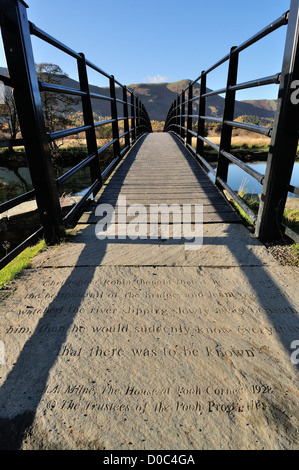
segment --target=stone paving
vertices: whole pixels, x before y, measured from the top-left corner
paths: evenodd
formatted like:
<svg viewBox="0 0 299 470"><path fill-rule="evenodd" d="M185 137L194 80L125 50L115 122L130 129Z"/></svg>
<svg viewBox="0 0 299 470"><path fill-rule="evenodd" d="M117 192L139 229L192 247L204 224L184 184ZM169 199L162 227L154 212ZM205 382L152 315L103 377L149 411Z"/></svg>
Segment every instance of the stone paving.
<svg viewBox="0 0 299 470"><path fill-rule="evenodd" d="M0 449L105 449L109 450L298 449L298 365L299 359L298 268L279 265L266 249L242 224L238 216L181 143L168 134L150 134L140 139L106 183L88 211L83 214L69 242L47 249L2 293L0 339ZM159 218L154 238L149 224L150 204L174 204L169 225ZM118 222L115 234L99 240L102 203L113 209ZM190 226L199 238L198 246L189 238L176 236L182 228L177 217L183 205L188 205ZM135 237L124 236L129 228L135 230ZM195 204L202 207L202 218L198 217ZM126 206L119 204L120 197L125 197Z"/></svg>

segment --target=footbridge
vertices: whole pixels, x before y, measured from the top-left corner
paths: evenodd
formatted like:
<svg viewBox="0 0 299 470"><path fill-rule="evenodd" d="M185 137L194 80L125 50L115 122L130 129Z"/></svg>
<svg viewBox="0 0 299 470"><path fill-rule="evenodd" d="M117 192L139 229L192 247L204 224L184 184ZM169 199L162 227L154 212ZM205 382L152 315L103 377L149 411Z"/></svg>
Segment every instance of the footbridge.
<svg viewBox="0 0 299 470"><path fill-rule="evenodd" d="M234 46L225 57L204 71L181 92L170 106L163 133L153 133L148 113L136 94L86 58L27 20L27 5L21 0L0 0L1 28L9 74L0 78L13 92L23 137L0 141L1 146L24 145L34 189L0 205L2 215L26 202L35 201L39 217L39 227L1 259L0 269L4 267L29 245L44 237L48 247L0 293L0 449L102 450L97 459L113 459L113 450L129 451L154 449L158 451L182 449L188 453L204 449L298 449L298 340L299 324L298 269L293 266L281 266L262 243L287 237L297 241L299 236L283 224L283 213L288 193L298 194L299 189L289 184L298 144L299 32L299 1L292 0L290 10L239 46ZM237 82L238 58L243 51L280 27L287 30L282 68L275 75L241 83ZM274 125L266 128L234 120L235 94L237 90L274 83L279 85L278 103ZM36 74L31 39L32 35L50 44L77 61L80 87L73 88L45 81ZM70 95L82 101L83 123L77 127L51 131L47 129L41 98L44 93ZM270 144L265 175L256 172L233 154L231 140L234 127L269 136ZM58 178L53 171L52 152L55 140L72 135L85 135L87 156ZM256 215L228 184L228 169L231 162L262 183L259 211ZM88 188L69 206L64 206L62 196L64 183L87 167L89 172ZM208 74L224 63L228 65L227 81L222 90L207 90L206 81ZM207 98L220 93L225 95L224 115L220 120L207 114ZM108 80L107 94L95 94L87 80L90 69ZM97 99L109 102L111 117L99 122L94 121L93 104ZM220 145L215 145L205 134L205 123L218 120L222 127ZM96 132L104 126L111 126L112 138L103 143ZM251 231L244 225L235 204L242 208L252 221ZM214 161L206 157L206 145L214 150Z"/></svg>
<svg viewBox="0 0 299 470"><path fill-rule="evenodd" d="M30 235L17 246L13 246L0 261L2 268L27 246L43 236L49 245L58 242L64 237L66 228L78 219L87 202L94 198L105 185L105 199L108 188L106 181L113 170L122 162L122 172L128 171L127 178L137 186L117 188L123 195L126 190L130 191L130 202L134 191L136 203L143 201L142 193L134 190L146 188L147 203L174 201L179 205L186 201L204 205L204 220L212 220L211 213L215 214L213 221L236 222L237 217L225 198L235 201L245 212L253 223L256 236L263 241L279 240L284 235L298 242L298 235L283 224L283 213L288 193L298 194L298 189L290 184L298 143L298 99L297 95L298 39L297 21L298 9L297 1L292 2L289 10L239 46L232 47L228 54L212 66L206 69L182 91L171 105L166 119L164 132L171 135L146 135L152 131L148 113L139 98L111 75L88 60L83 53L78 53L27 20L27 5L22 1L3 0L0 5L2 13L1 28L9 75L0 77L7 88L12 88L16 110L21 127L21 138L2 139L0 146L24 145L33 189L0 204L1 215L27 201L36 201L40 223ZM283 27L287 29L284 56L282 60L282 68L273 75L241 83L237 82L239 56L248 48L276 30ZM279 84L277 111L273 127L262 127L234 120L236 91L274 83ZM78 63L79 89L61 85L58 81L47 83L44 76L37 76L32 45L32 35L58 49ZM266 172L262 175L234 155L231 146L232 130L238 128L269 137L269 149ZM73 128L48 130L42 96L71 96L82 103L83 125ZM85 136L87 152L85 158L59 177L55 177L51 155L58 139L76 135ZM228 184L228 169L230 164L235 164L261 184L262 190L258 214L254 213ZM85 168L90 168L90 183L82 196L67 213L61 202L65 183ZM210 73L227 62L227 79L222 90L207 90L206 84ZM218 93L225 96L223 118L207 115L207 100ZM94 93L88 79L90 70L107 79L108 85L104 94ZM125 163L133 157L125 158L141 138L145 149L140 151L146 161L134 164L130 171ZM111 115L108 119L95 122L93 108L94 102L105 101L110 105ZM206 124L212 121L221 124L221 138L218 146L205 136ZM112 140L99 141L98 132L107 125L111 127ZM206 149L214 150L214 162L206 158ZM178 152L170 153L175 147Z"/></svg>

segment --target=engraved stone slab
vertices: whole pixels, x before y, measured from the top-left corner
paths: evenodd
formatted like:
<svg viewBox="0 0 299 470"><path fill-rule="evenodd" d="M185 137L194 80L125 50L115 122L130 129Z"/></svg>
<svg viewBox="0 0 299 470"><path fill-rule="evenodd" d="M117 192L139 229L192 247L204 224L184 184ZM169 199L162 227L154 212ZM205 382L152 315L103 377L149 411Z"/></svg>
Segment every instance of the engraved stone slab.
<svg viewBox="0 0 299 470"><path fill-rule="evenodd" d="M79 224L74 232L77 236L69 242L51 250L50 259L47 252L43 254L34 262L34 266L66 266L89 266L108 265L129 266L138 264L140 266L232 266L247 266L276 265L275 259L269 255L265 247L240 224L223 224L203 224L202 235L203 235L201 248L196 250L186 249L186 246L192 247L192 241L185 238L176 240L172 238L162 237L160 230L156 240L150 238L149 233L147 238L133 240L128 237L123 240L116 235L115 239L108 239L100 240L95 236L96 224L90 225Z"/></svg>
<svg viewBox="0 0 299 470"><path fill-rule="evenodd" d="M110 266L57 268L27 270L13 285L14 290L2 293L0 337L5 347L5 360L0 369L0 445L17 445L24 449L38 448L63 449L298 449L298 371L291 359L298 356L291 348L292 342L299 339L298 291L299 270L276 265L253 267L114 267Z"/></svg>

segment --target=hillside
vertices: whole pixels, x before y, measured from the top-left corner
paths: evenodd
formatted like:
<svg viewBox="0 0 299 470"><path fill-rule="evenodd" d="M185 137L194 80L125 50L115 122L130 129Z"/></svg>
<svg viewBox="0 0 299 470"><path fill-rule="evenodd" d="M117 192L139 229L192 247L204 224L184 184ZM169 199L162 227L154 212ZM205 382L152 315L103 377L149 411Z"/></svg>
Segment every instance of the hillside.
<svg viewBox="0 0 299 470"><path fill-rule="evenodd" d="M178 94L188 85L189 81L185 79L177 82L152 84L153 83L128 84L128 88L135 92L137 96L141 99L147 110L151 120L164 121L166 117L169 107ZM276 102L275 100L250 100L246 101L236 101L235 110L235 118L243 115L256 116L266 118L274 118ZM207 99L207 107L206 114L212 115L216 117L221 117L223 112L224 102L224 98L218 95ZM110 103L107 101L93 100L94 112L101 116L110 116ZM104 95L109 95L109 87L104 87L90 86L92 92ZM74 88L79 89L79 83L71 78L68 78L60 84ZM194 90L194 95L199 94L200 87L195 83ZM116 92L118 98L122 98L121 94L121 90L117 87ZM7 74L7 70L0 66L0 74ZM198 112L198 105L194 103L194 112ZM77 111L81 108L78 106Z"/></svg>
<svg viewBox="0 0 299 470"><path fill-rule="evenodd" d="M134 84L129 86L142 100L148 112L151 119L161 121L165 120L169 107L178 94L188 85L189 80L183 80L178 82L154 84ZM274 118L275 112L274 104L270 107L268 100L257 100L253 101L236 101L235 106L235 119L240 116L251 115L266 118ZM206 114L218 117L222 117L224 106L224 98L218 95L207 98L207 107ZM198 95L200 91L200 86L195 83L193 94ZM198 112L198 104L194 102L194 113ZM270 101L275 104L275 99Z"/></svg>

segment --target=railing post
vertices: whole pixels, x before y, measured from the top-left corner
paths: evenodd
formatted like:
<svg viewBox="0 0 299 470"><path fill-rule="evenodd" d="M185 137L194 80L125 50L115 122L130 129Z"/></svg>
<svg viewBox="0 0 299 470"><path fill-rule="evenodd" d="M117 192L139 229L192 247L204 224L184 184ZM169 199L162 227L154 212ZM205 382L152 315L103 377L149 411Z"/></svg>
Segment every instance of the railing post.
<svg viewBox="0 0 299 470"><path fill-rule="evenodd" d="M148 132L151 132L152 130L151 122L148 114L145 107L144 108L144 112L147 122L147 128Z"/></svg>
<svg viewBox="0 0 299 470"><path fill-rule="evenodd" d="M299 22L299 0L292 0L289 15L287 32L281 76L278 97L278 103L268 156L267 164L260 205L256 228L256 234L260 240L266 241L280 239L282 234L282 229L281 224L286 201L298 143L299 104L298 95L299 73L299 44L298 40ZM293 94L296 87L295 95Z"/></svg>
<svg viewBox="0 0 299 470"><path fill-rule="evenodd" d="M135 122L135 97L133 93L131 95L131 117L132 141L133 143L136 139Z"/></svg>
<svg viewBox="0 0 299 470"><path fill-rule="evenodd" d="M221 154L221 149L230 153L231 145L232 127L225 124L225 121L228 120L233 121L234 117L235 101L235 91L228 88L236 84L238 67L238 60L239 54L234 53L235 46L231 48L229 61L227 81L225 101L224 105L223 120L220 143L218 157L218 162L216 174L216 181L215 184L221 189L223 189L221 183L217 179L218 177L225 182L227 182L228 170L229 163L227 159Z"/></svg>
<svg viewBox="0 0 299 470"><path fill-rule="evenodd" d="M129 126L128 106L127 90L126 86L124 86L123 89L123 96L124 106L123 104L124 118L125 116L124 122L125 142L125 147L130 147L130 143Z"/></svg>
<svg viewBox="0 0 299 470"><path fill-rule="evenodd" d="M135 101L135 126L136 138L140 137L139 136L140 130L139 126L140 126L139 109L139 100L136 96Z"/></svg>
<svg viewBox="0 0 299 470"><path fill-rule="evenodd" d="M193 102L191 101L193 97L193 86L190 82L188 89L188 106L187 129L186 143L190 145L192 145L192 136L189 131L193 130L192 129L192 108Z"/></svg>
<svg viewBox="0 0 299 470"><path fill-rule="evenodd" d="M81 91L88 93L82 97L82 107L83 113L84 125L92 127L86 131L86 141L87 145L88 155L96 154L98 150L96 135L95 130L93 113L89 87L88 77L85 57L83 53L81 53L82 60L78 59L78 71L80 86ZM93 184L98 179L100 187L102 184L101 172L98 157L95 157L90 164L91 180ZM96 195L97 191L95 191L94 196Z"/></svg>
<svg viewBox="0 0 299 470"><path fill-rule="evenodd" d="M113 74L110 78L110 97L112 98L111 105L111 117L113 121L112 124L112 128L113 140L116 140L113 144L114 156L114 158L118 157L120 154L119 130L118 121L117 104L116 100L115 81Z"/></svg>
<svg viewBox="0 0 299 470"><path fill-rule="evenodd" d="M51 245L59 240L64 232L62 217L57 188L51 160L50 148L44 119L39 87L34 60L29 25L26 10L27 6L22 0L0 0L0 5L2 13L1 22L2 37L6 54L7 65L14 89L14 97L17 110L29 168L33 186L35 191L37 204L46 242Z"/></svg>
<svg viewBox="0 0 299 470"><path fill-rule="evenodd" d="M205 120L200 118L200 116L204 116L206 111L206 97L202 97L206 92L206 75L204 71L201 74L200 95L199 102L198 121L197 138L196 153L200 155L200 156L204 156L204 143L201 138L200 140L198 137L199 135L204 136L205 126ZM199 159L199 163L202 164L200 160Z"/></svg>
<svg viewBox="0 0 299 470"><path fill-rule="evenodd" d="M177 113L178 99L177 97L174 101L174 110L173 123L174 131L177 135L178 132L177 125Z"/></svg>
<svg viewBox="0 0 299 470"><path fill-rule="evenodd" d="M182 98L181 112L180 119L180 129L181 133L180 133L182 140L185 140L185 128L184 130L185 124L185 91L183 91L181 96Z"/></svg>
<svg viewBox="0 0 299 470"><path fill-rule="evenodd" d="M143 134L142 133L142 104L140 100L138 100L139 108L139 124L140 128L139 131L139 135Z"/></svg>
<svg viewBox="0 0 299 470"><path fill-rule="evenodd" d="M172 107L173 105L171 104L165 121L164 132L166 132L170 130L170 119Z"/></svg>

